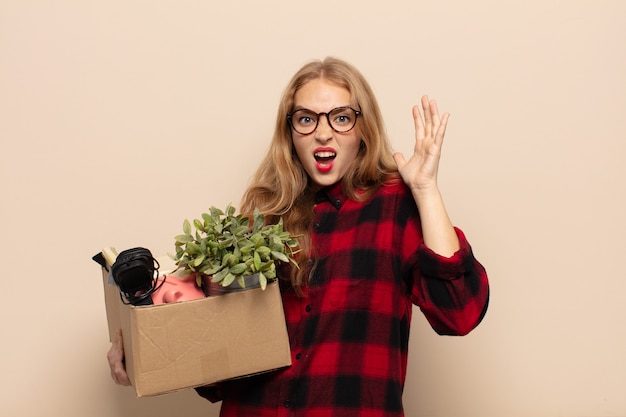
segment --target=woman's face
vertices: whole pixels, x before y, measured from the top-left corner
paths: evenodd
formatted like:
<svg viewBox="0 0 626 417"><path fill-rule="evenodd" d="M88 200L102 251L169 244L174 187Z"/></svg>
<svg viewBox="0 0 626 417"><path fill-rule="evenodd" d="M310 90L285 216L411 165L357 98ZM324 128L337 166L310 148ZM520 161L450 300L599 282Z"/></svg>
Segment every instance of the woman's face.
<svg viewBox="0 0 626 417"><path fill-rule="evenodd" d="M321 115L316 129L312 133L305 135L298 133L292 128L292 141L298 157L313 183L322 187L334 184L342 179L357 156L361 141L357 126L345 133L339 133L332 129L326 116ZM351 96L348 90L324 79L316 79L304 84L294 95L294 110L301 109L308 109L315 113L326 113L338 107L351 106Z"/></svg>

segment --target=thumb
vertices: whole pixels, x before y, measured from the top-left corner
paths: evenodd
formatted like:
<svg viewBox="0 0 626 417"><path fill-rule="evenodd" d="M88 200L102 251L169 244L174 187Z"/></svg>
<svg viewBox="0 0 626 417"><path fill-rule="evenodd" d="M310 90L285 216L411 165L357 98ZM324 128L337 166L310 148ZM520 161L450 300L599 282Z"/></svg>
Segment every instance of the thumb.
<svg viewBox="0 0 626 417"><path fill-rule="evenodd" d="M406 161L402 153L398 152L397 152L393 154L393 157L397 165L399 170L406 164Z"/></svg>
<svg viewBox="0 0 626 417"><path fill-rule="evenodd" d="M114 341L114 345L115 343L116 347L123 349L123 339L122 330L120 327L117 332Z"/></svg>

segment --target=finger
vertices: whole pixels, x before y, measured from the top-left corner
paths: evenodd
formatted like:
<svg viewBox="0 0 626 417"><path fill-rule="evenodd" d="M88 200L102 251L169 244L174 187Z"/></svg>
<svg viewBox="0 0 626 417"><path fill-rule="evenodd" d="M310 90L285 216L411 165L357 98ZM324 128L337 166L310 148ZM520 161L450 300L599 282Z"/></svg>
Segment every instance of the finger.
<svg viewBox="0 0 626 417"><path fill-rule="evenodd" d="M398 167L398 171L399 170L406 164L406 161L403 154L399 152L397 152L393 154L393 157Z"/></svg>
<svg viewBox="0 0 626 417"><path fill-rule="evenodd" d="M115 375L115 381L118 385L129 386L131 385L128 375L123 365L121 363L116 370Z"/></svg>
<svg viewBox="0 0 626 417"><path fill-rule="evenodd" d="M429 105L431 113L431 117L433 124L433 133L436 133L438 128L440 124L441 119L439 115L439 112L437 104L435 100L433 99L434 100L430 100Z"/></svg>
<svg viewBox="0 0 626 417"><path fill-rule="evenodd" d="M124 357L124 353L123 348L117 338L113 344L112 344L107 356L110 367L113 369L118 365L118 363L122 362Z"/></svg>
<svg viewBox="0 0 626 417"><path fill-rule="evenodd" d="M114 340L113 343L117 351L121 351L123 354L123 339L122 330L120 329L118 329L118 331Z"/></svg>
<svg viewBox="0 0 626 417"><path fill-rule="evenodd" d="M123 339L121 330L120 328L107 354L107 358L109 363L111 376L115 383L121 385L131 385L128 375L125 368L124 359Z"/></svg>
<svg viewBox="0 0 626 417"><path fill-rule="evenodd" d="M109 364L111 377L116 384L121 384L122 375L120 373L120 367L121 361L119 358L120 354L115 344L111 346L111 347L107 355L108 360Z"/></svg>
<svg viewBox="0 0 626 417"><path fill-rule="evenodd" d="M435 143L440 147L442 146L447 126L450 114L448 113L444 113L441 118L441 122L437 130L435 137Z"/></svg>
<svg viewBox="0 0 626 417"><path fill-rule="evenodd" d="M130 380L125 368L124 362L121 360L116 362L111 367L111 376L115 383L119 385L130 386L131 384Z"/></svg>
<svg viewBox="0 0 626 417"><path fill-rule="evenodd" d="M126 386L130 386L131 384L130 380L123 365L119 365L114 368L111 369L111 376L114 381L116 384Z"/></svg>
<svg viewBox="0 0 626 417"><path fill-rule="evenodd" d="M416 139L423 139L425 135L425 129L423 120L420 111L419 106L415 105L412 109L412 112L414 120Z"/></svg>
<svg viewBox="0 0 626 417"><path fill-rule="evenodd" d="M430 106L430 102L428 96L424 95L421 100L424 115L425 135L427 137L431 137L433 129L432 120L432 116Z"/></svg>

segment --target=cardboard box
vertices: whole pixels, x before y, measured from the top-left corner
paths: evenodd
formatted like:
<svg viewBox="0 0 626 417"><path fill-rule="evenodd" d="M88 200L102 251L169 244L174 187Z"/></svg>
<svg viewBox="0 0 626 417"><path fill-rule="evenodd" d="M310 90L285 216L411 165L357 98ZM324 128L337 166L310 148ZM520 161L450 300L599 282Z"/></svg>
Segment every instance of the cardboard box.
<svg viewBox="0 0 626 417"><path fill-rule="evenodd" d="M127 372L138 397L156 395L210 384L224 380L263 372L291 365L290 349L280 291L276 282L267 285L266 290L252 289L196 300L148 306L131 306L122 304L118 288L110 280L108 271L102 268L110 341L116 337L118 329L122 329Z"/></svg>

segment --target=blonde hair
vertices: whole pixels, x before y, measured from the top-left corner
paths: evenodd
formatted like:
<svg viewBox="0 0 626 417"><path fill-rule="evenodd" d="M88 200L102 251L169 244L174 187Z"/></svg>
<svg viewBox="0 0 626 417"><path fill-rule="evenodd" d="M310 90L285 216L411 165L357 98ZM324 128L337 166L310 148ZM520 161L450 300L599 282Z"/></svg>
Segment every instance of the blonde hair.
<svg viewBox="0 0 626 417"><path fill-rule="evenodd" d="M314 259L315 248L311 245L311 230L314 216L313 209L315 189L293 149L291 129L286 117L293 109L295 93L305 84L316 79L324 79L350 91L352 105L362 113L356 125L362 141L360 151L342 180L344 191L349 198L359 201L365 201L386 182L399 178L379 107L371 88L366 80L356 68L340 59L330 57L323 60L313 61L305 65L294 75L284 92L279 105L273 138L268 152L259 167L242 199L241 212L249 214L257 208L266 215L266 223L276 223L282 216L285 228L293 235L299 235L300 252L298 258L300 269L293 268L290 275L291 283L297 293L301 294L301 287L306 286L313 264L309 259Z"/></svg>

